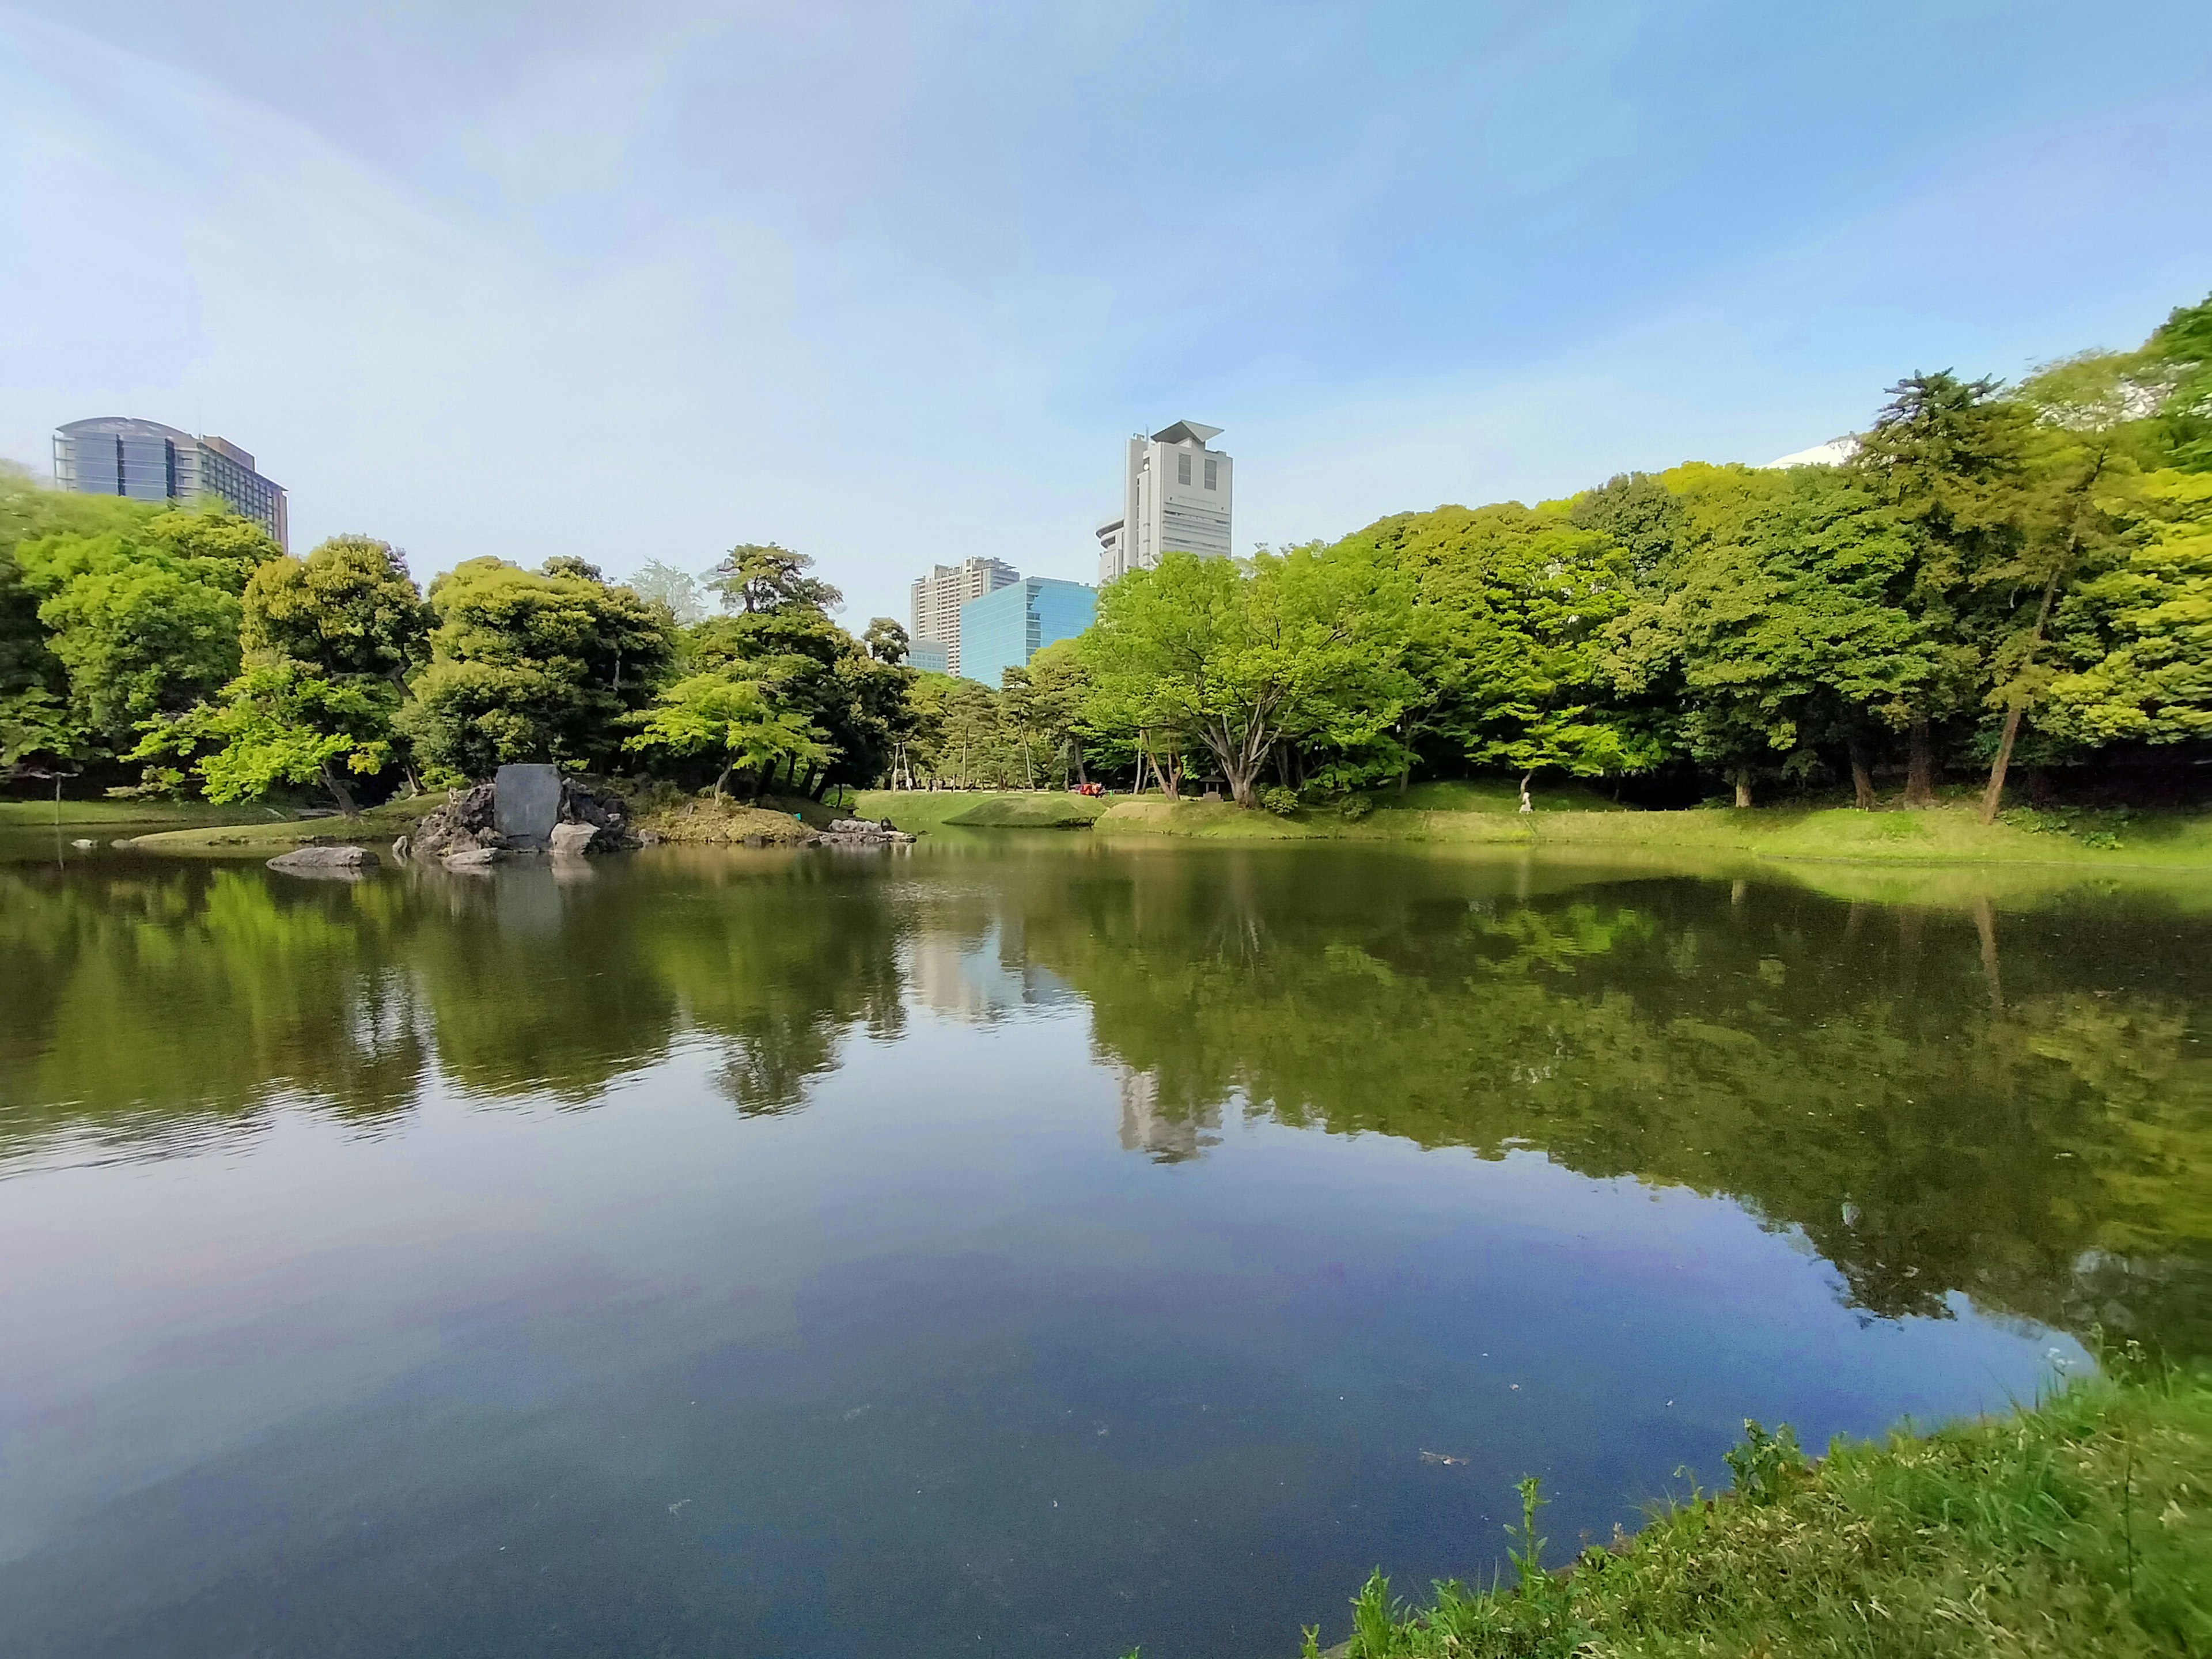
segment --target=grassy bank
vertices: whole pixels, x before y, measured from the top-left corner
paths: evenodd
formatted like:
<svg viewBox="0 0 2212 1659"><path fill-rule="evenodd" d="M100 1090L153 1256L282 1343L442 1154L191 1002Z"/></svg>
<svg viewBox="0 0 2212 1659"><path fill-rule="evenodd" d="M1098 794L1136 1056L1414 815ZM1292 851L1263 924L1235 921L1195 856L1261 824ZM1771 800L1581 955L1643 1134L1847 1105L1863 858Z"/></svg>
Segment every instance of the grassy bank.
<svg viewBox="0 0 2212 1659"><path fill-rule="evenodd" d="M897 827L913 832L941 827L1047 829L1085 828L1109 811L1110 799L1083 797L1057 791L864 791L856 795L854 811L858 816L875 819L889 817Z"/></svg>
<svg viewBox="0 0 2212 1659"><path fill-rule="evenodd" d="M2004 865L2057 866L2085 872L2131 868L2212 871L2212 816L2166 812L2040 813L2014 810L1986 827L1966 799L1918 811L1790 807L1633 811L1581 785L1535 790L1534 811L1521 814L1513 781L1479 781L1426 784L1364 796L1350 807L1304 807L1285 815L1240 809L1227 802L1168 801L1156 794L1089 799L1051 793L866 793L856 807L866 817L890 817L902 828L1074 825L1086 815L1102 834L1246 841L1315 840L1412 841L1607 854L1662 854L1748 860L1824 860L1893 866Z"/></svg>
<svg viewBox="0 0 2212 1659"><path fill-rule="evenodd" d="M669 792L661 796L645 791L632 799L634 827L671 842L723 845L757 843L774 846L802 844L816 831L847 814L805 798L768 797L757 805Z"/></svg>
<svg viewBox="0 0 2212 1659"><path fill-rule="evenodd" d="M1447 1583L1420 1609L1397 1605L1378 1574L1355 1601L1346 1659L1566 1659L1566 1656L1915 1656L1917 1659L2115 1659L2212 1653L2212 1381L2172 1375L2145 1382L2081 1381L2031 1411L1869 1444L1840 1443L1809 1467L1788 1440L1754 1435L1731 1455L1735 1494L1681 1504L1610 1549L1589 1549L1564 1575L1544 1571L1535 1511L1514 1535L1515 1579L1484 1593ZM1308 1632L1306 1653L1318 1651L1322 1632Z"/></svg>
<svg viewBox="0 0 2212 1659"><path fill-rule="evenodd" d="M273 821L290 814L266 807L216 806L202 802L150 802L104 799L87 800L27 798L0 800L0 829L33 829L46 828L123 830L148 826L199 827Z"/></svg>
<svg viewBox="0 0 2212 1659"><path fill-rule="evenodd" d="M129 838L132 850L174 856L264 859L313 842L344 842L367 845L387 842L410 831L418 819L446 798L435 792L369 808L350 819L340 817L250 820L226 819L192 827L143 833Z"/></svg>

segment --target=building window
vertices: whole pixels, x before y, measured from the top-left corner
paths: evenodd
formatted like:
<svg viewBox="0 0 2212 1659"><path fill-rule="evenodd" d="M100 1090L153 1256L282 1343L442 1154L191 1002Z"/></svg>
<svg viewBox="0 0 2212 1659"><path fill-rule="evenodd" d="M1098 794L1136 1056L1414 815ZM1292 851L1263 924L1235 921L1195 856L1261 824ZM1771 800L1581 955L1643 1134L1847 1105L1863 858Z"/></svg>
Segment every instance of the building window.
<svg viewBox="0 0 2212 1659"><path fill-rule="evenodd" d="M1204 471L1204 488L1210 491L1218 489L1218 459L1210 456L1205 460Z"/></svg>
<svg viewBox="0 0 2212 1659"><path fill-rule="evenodd" d="M1186 452L1178 455L1178 483L1188 487L1193 481L1192 457Z"/></svg>

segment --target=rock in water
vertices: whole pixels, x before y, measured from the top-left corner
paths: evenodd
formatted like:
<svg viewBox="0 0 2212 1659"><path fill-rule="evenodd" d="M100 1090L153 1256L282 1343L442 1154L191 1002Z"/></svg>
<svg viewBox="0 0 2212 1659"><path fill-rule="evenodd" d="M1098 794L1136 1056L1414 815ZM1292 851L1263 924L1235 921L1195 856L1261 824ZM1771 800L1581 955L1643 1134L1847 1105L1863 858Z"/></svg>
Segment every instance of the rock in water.
<svg viewBox="0 0 2212 1659"><path fill-rule="evenodd" d="M453 853L443 859L445 868L458 871L486 869L500 861L507 855L499 847L473 847Z"/></svg>
<svg viewBox="0 0 2212 1659"><path fill-rule="evenodd" d="M350 844L300 847L266 860L268 869L296 876L323 878L356 878L380 864L375 854L365 848Z"/></svg>
<svg viewBox="0 0 2212 1659"><path fill-rule="evenodd" d="M549 851L557 856L574 856L606 849L617 840L612 834L588 822L563 822L555 824L550 834Z"/></svg>
<svg viewBox="0 0 2212 1659"><path fill-rule="evenodd" d="M861 818L832 821L827 831L812 836L810 845L850 849L872 848L913 844L915 836L896 830L886 819L879 824Z"/></svg>

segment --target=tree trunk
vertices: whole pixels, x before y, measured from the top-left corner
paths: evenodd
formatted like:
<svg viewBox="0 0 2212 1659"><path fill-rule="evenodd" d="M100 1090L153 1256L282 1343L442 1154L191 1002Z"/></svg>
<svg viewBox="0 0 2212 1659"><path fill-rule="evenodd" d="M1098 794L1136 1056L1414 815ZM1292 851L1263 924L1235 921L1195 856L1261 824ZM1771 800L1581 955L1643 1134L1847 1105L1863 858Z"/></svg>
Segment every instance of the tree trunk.
<svg viewBox="0 0 2212 1659"><path fill-rule="evenodd" d="M1532 771L1523 775L1520 784L1518 813L1533 813L1533 801L1530 790L1534 775Z"/></svg>
<svg viewBox="0 0 2212 1659"><path fill-rule="evenodd" d="M327 759L321 763L320 771L323 781L343 815L349 818L358 817L358 809L352 796L342 779Z"/></svg>
<svg viewBox="0 0 2212 1659"><path fill-rule="evenodd" d="M1908 731L1908 762L1904 804L1908 808L1923 808L1935 805L1935 769L1932 738L1929 722L1924 716L1912 720Z"/></svg>
<svg viewBox="0 0 2212 1659"><path fill-rule="evenodd" d="M1748 767L1738 766L1733 775L1735 805L1739 810L1751 809L1753 805L1751 770Z"/></svg>
<svg viewBox="0 0 2212 1659"><path fill-rule="evenodd" d="M1079 738L1071 734L1070 745L1079 785L1087 788L1089 781Z"/></svg>
<svg viewBox="0 0 2212 1659"><path fill-rule="evenodd" d="M1876 799L1870 769L1867 761L1863 743L1856 732L1846 739L1856 809L1863 811L1874 811Z"/></svg>
<svg viewBox="0 0 2212 1659"><path fill-rule="evenodd" d="M734 761L726 761L718 775L714 788L714 799L718 805L723 799L726 784L732 773L734 764Z"/></svg>
<svg viewBox="0 0 2212 1659"><path fill-rule="evenodd" d="M1980 822L1986 826L1993 823L2000 808L2008 771L2025 711L2023 703L2016 698L2008 709L2000 740L1981 805Z"/></svg>
<svg viewBox="0 0 2212 1659"><path fill-rule="evenodd" d="M2025 696L2016 693L2009 701L2006 718L1982 804L1980 820L1984 826L1993 823L2000 808L2007 774L2025 712ZM2042 638L2064 567L2055 568L2045 585L2021 671L2024 673L2032 665Z"/></svg>
<svg viewBox="0 0 2212 1659"><path fill-rule="evenodd" d="M1292 783L1291 755L1291 744L1285 739L1277 744L1274 751L1279 778L1281 787L1290 790L1297 787Z"/></svg>

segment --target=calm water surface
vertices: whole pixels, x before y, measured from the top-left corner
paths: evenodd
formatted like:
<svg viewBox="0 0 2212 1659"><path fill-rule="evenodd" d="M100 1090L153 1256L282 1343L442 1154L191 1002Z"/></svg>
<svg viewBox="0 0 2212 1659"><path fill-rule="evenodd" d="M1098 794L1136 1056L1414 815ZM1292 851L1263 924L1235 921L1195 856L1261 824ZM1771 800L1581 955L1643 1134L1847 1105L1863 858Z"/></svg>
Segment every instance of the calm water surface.
<svg viewBox="0 0 2212 1659"><path fill-rule="evenodd" d="M2031 1393L2102 1329L2202 1351L2212 1304L2212 1069L2204 1057L2212 922L2189 893L1974 891L1968 878L1707 879L1401 849L1117 848L1085 836L929 843L909 857L656 851L563 873L537 863L474 880L391 871L357 886L74 852L20 836L0 852L0 1623L10 1656L1002 1655L1256 1656L1293 1651L1301 1622L1342 1636L1345 1598L1378 1563L1406 1589L1497 1565L1516 1477L1543 1476L1556 1553L1720 1465L1745 1416L1791 1421L1808 1442L1977 1410Z"/></svg>

